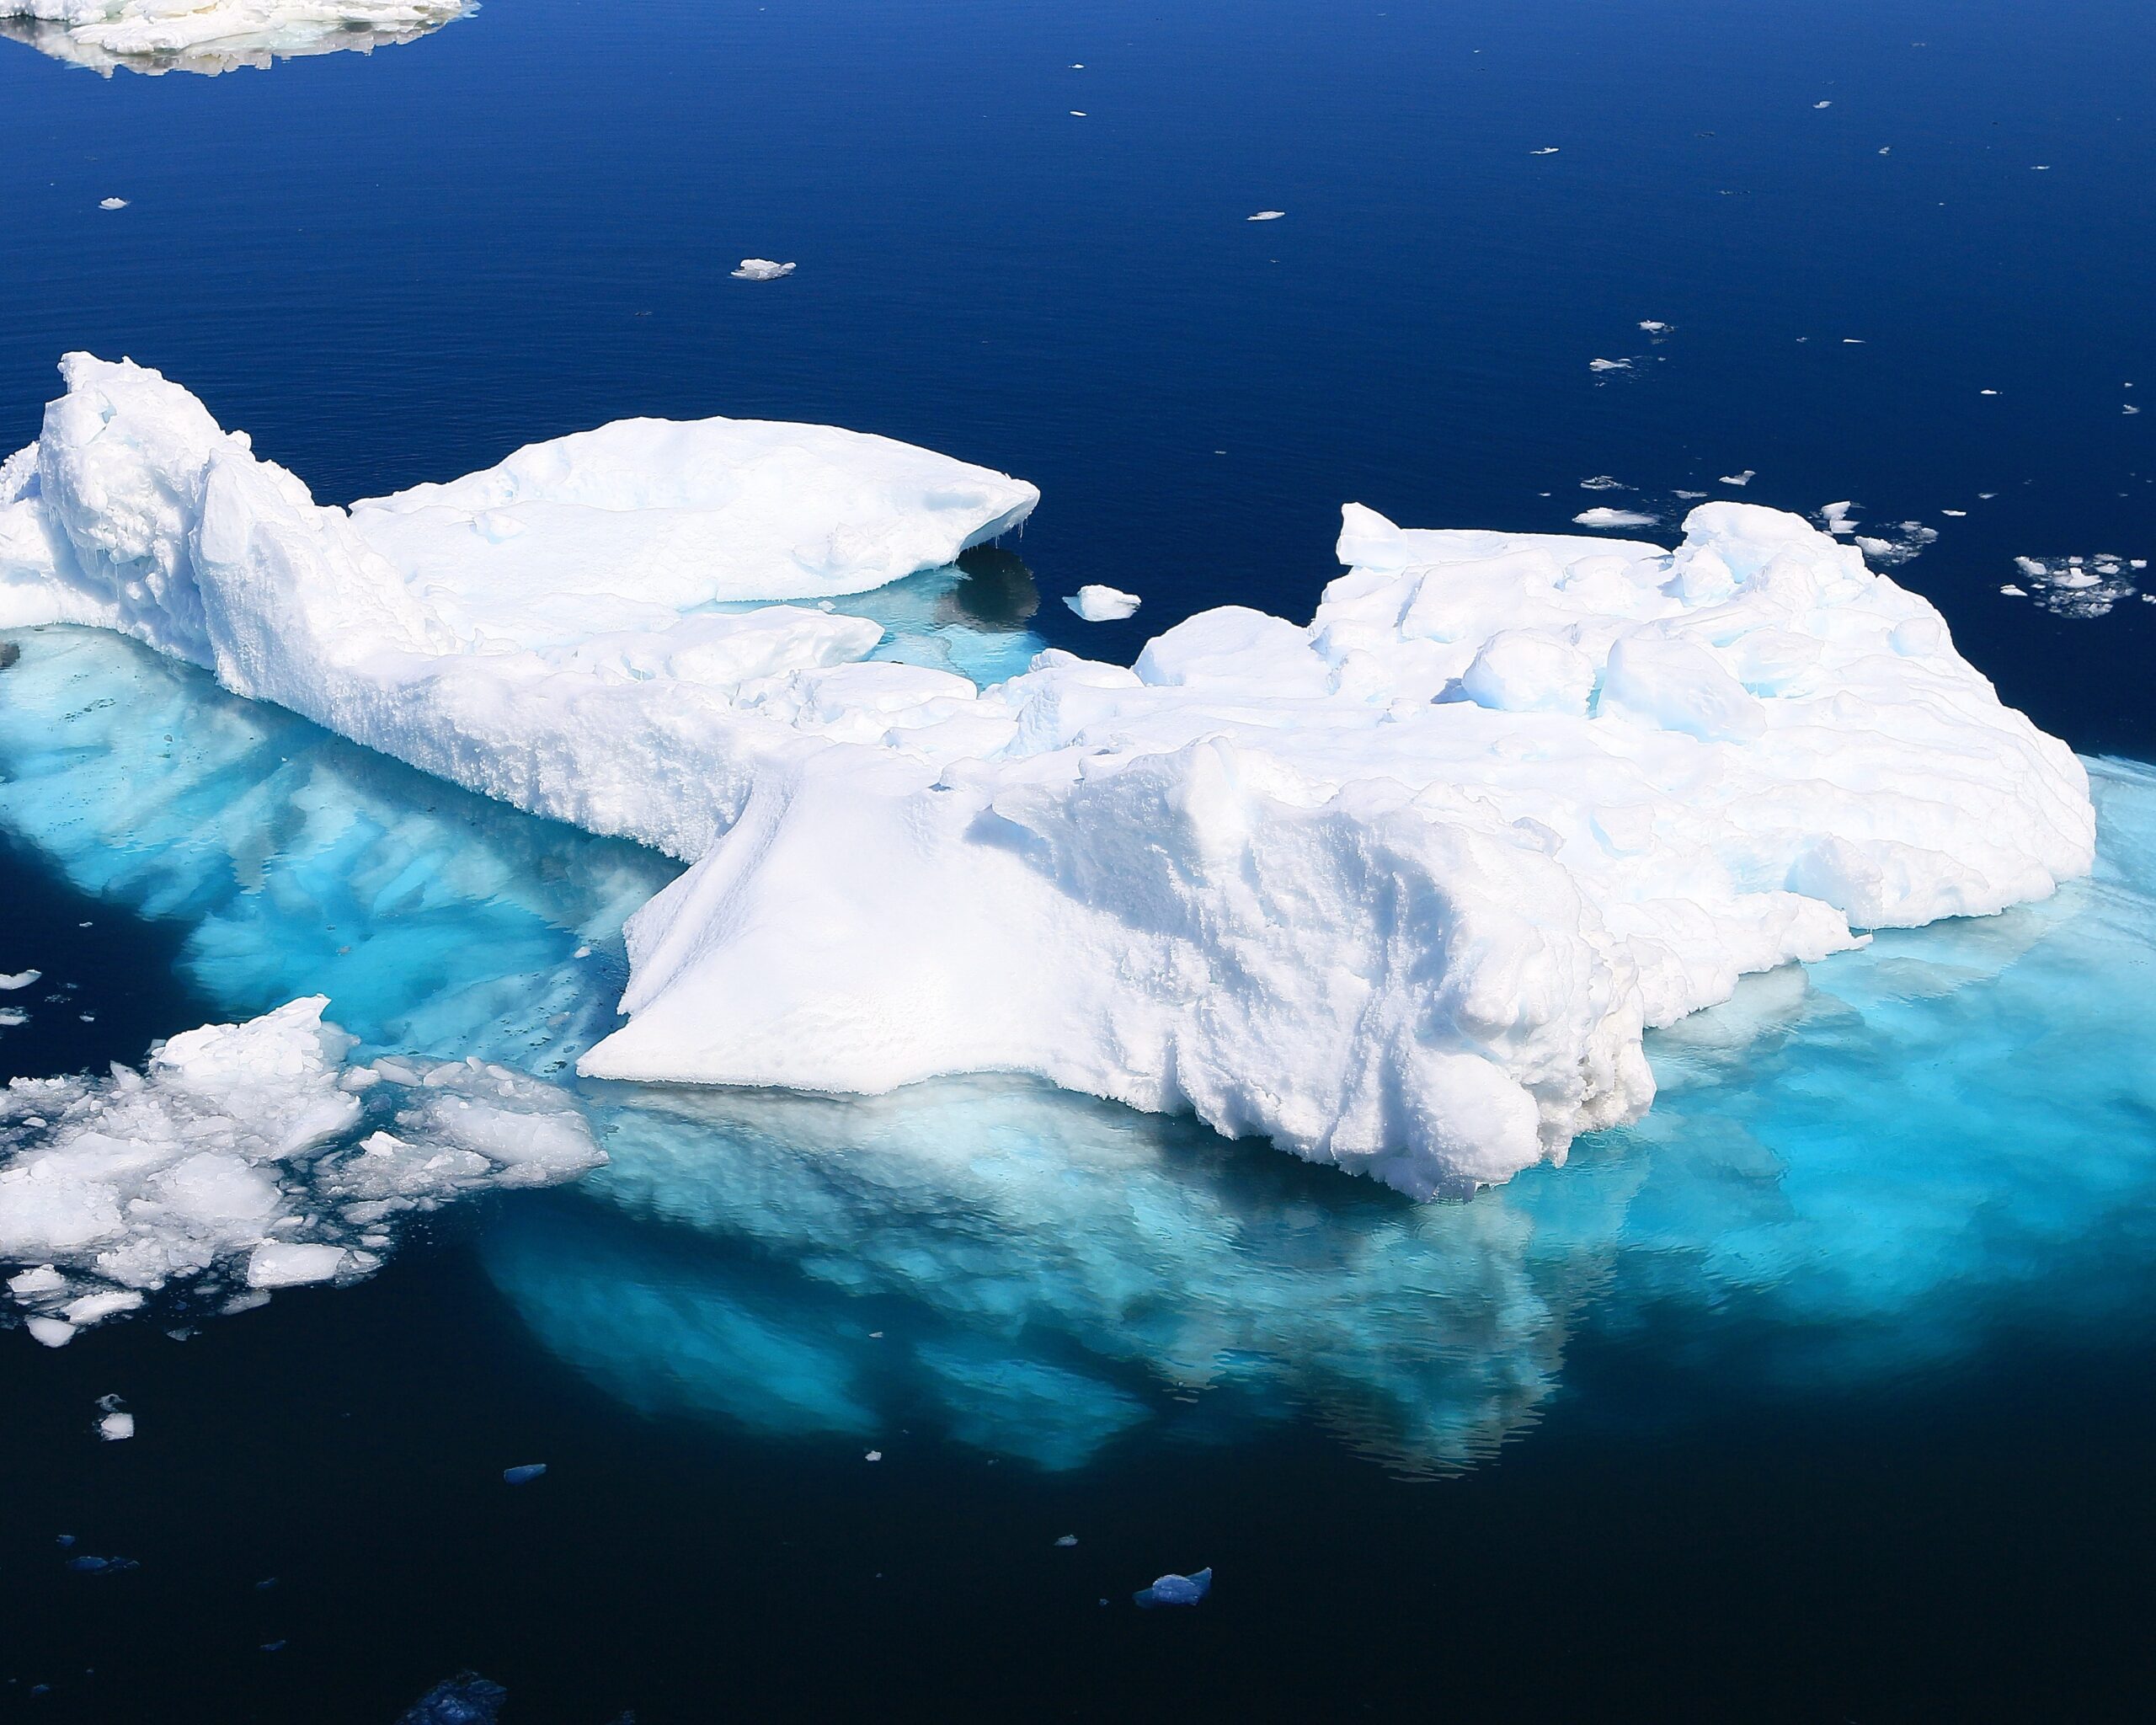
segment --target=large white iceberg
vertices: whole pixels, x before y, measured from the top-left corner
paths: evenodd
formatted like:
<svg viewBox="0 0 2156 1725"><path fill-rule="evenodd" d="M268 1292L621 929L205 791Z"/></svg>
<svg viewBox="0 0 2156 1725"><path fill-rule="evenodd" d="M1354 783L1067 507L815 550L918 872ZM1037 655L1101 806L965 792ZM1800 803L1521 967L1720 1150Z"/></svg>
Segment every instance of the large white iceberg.
<svg viewBox="0 0 2156 1725"><path fill-rule="evenodd" d="M1696 509L1681 546L1478 532L1411 532L1350 505L1335 580L1309 627L1231 606L1177 624L1124 669L1051 650L1000 685L880 659L862 621L792 606L715 613L712 599L853 590L1008 528L1032 507L1031 487L910 450L904 483L857 484L899 447L825 432L837 509L776 494L729 517L744 444L723 433L703 469L696 430L634 422L524 452L490 473L343 511L326 508L156 373L74 355L40 441L0 468L0 624L72 621L122 629L382 750L508 802L697 860L630 923L629 1023L584 1056L592 1076L872 1092L955 1072L1011 1071L1274 1141L1422 1196L1501 1180L1649 1102L1641 1032L1727 997L1740 975L1852 947L1864 930L1998 911L2089 869L2095 825L2084 770L1957 656L1938 612L1801 518L1732 503ZM618 536L641 555L573 579Z"/></svg>
<svg viewBox="0 0 2156 1725"><path fill-rule="evenodd" d="M242 67L267 67L274 59L324 54L404 42L435 30L474 9L474 0L0 0L0 34L15 36L52 56L88 67L108 77L120 67L152 74L174 70L212 75Z"/></svg>

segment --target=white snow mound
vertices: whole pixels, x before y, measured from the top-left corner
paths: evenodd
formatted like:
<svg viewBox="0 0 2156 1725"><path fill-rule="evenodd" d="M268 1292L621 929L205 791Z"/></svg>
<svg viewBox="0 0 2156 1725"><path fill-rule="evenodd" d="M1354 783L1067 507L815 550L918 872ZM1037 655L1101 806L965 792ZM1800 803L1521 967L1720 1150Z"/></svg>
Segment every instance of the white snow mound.
<svg viewBox="0 0 2156 1725"><path fill-rule="evenodd" d="M1862 929L1996 911L2089 868L2095 825L2083 768L1957 656L1937 611L1800 517L1732 502L1695 508L1675 551L1626 539L1405 531L1358 505L1345 510L1337 579L1307 627L1231 606L1176 624L1123 668L1054 650L985 691L951 673L866 659L872 625L791 606L654 625L639 592L609 604L544 561L517 566L541 589L517 608L495 553L558 530L542 511L520 536L479 524L527 500L483 476L344 512L323 509L155 374L75 357L39 444L0 468L0 623L71 620L123 628L373 746L516 804L698 860L630 922L629 1023L584 1057L593 1076L866 1092L962 1071L1022 1072L1150 1110L1179 1109L1425 1196L1501 1180L1650 1101L1641 1031L1728 997L1739 975L1854 946ZM974 468L964 510L917 497L962 542L1022 515ZM435 507L472 512L455 553L400 545L398 521ZM675 508L676 480L658 462L639 505ZM553 505L590 506L571 458ZM646 457L639 442L601 488L612 499ZM687 566L666 576L659 612L702 578ZM604 555L602 522L574 542Z"/></svg>
<svg viewBox="0 0 2156 1725"><path fill-rule="evenodd" d="M315 55L407 41L432 31L472 10L474 0L0 0L0 34L15 35L51 56L93 67L108 77L120 67L154 74L173 69L214 75L242 66L264 67L275 58Z"/></svg>
<svg viewBox="0 0 2156 1725"><path fill-rule="evenodd" d="M115 1065L110 1076L13 1080L0 1095L0 1263L27 1266L7 1281L13 1300L42 1321L36 1332L53 1346L100 1318L141 1306L145 1295L184 1279L205 1295L362 1276L379 1266L391 1219L482 1188L536 1186L572 1178L605 1161L576 1105L556 1087L475 1060L443 1063L384 1057L369 1066L347 1063L355 1039L321 1017L328 1001L313 996L244 1023L200 1027L156 1046L143 1072Z"/></svg>

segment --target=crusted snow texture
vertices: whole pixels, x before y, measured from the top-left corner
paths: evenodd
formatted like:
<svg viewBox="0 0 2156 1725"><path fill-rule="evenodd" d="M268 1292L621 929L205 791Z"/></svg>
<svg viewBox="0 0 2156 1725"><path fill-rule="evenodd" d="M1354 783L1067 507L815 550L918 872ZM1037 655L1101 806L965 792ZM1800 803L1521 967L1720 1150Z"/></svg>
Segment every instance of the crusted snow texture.
<svg viewBox="0 0 2156 1725"><path fill-rule="evenodd" d="M535 511L525 527L574 552L501 563L490 516L536 499L510 470L547 474L546 506L583 504L582 454L606 451L597 490L640 507L676 508L675 446L639 421L521 454L493 473L343 512L323 509L155 374L75 357L40 444L0 471L0 622L71 620L121 628L370 745L510 802L700 860L630 923L629 1022L581 1062L592 1076L869 1092L960 1071L1019 1071L1151 1110L1177 1109L1424 1196L1497 1181L1644 1108L1652 1094L1641 1032L1728 997L1739 975L1849 948L1865 929L1995 911L2089 869L2095 829L2085 773L1956 655L1937 611L1800 517L1736 503L1697 508L1676 551L1625 540L1402 530L1358 505L1346 510L1337 579L1307 628L1237 606L1202 613L1155 638L1127 670L1056 651L985 691L951 673L865 659L872 625L796 607L653 622L695 590L696 569L621 573L611 602L562 572L604 546ZM1010 523L995 477L963 468L978 490L949 547ZM460 540L398 538L436 508ZM808 559L818 580L851 579L838 556Z"/></svg>
<svg viewBox="0 0 2156 1725"><path fill-rule="evenodd" d="M35 1316L38 1337L53 1344L180 1279L216 1288L261 1290L363 1276L379 1265L390 1220L481 1188L543 1185L574 1177L604 1161L577 1106L556 1087L476 1060L443 1063L385 1057L368 1066L347 1064L355 1039L321 1017L328 1001L312 996L244 1023L202 1026L157 1045L141 1073L115 1065L109 1077L15 1078L0 1095L0 1263L24 1267L7 1284L14 1302Z"/></svg>
<svg viewBox="0 0 2156 1725"><path fill-rule="evenodd" d="M473 0L0 0L0 29L52 56L90 67L108 76L119 67L152 73L177 69L213 75L241 66L265 66L274 58L321 54L406 41L434 30L473 9Z"/></svg>

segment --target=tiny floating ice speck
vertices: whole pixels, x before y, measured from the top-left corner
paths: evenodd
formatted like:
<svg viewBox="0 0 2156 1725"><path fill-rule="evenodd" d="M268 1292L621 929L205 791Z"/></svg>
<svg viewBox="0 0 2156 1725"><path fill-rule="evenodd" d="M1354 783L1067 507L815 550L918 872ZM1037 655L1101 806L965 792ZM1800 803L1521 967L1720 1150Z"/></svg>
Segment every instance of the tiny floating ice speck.
<svg viewBox="0 0 2156 1725"><path fill-rule="evenodd" d="M128 207L130 200L116 197L108 197L100 200L98 207L102 211L111 211Z"/></svg>
<svg viewBox="0 0 2156 1725"><path fill-rule="evenodd" d="M1561 152L1558 147L1547 147L1531 150L1529 153L1533 156L1547 156Z"/></svg>
<svg viewBox="0 0 2156 1725"><path fill-rule="evenodd" d="M1824 109L1833 106L1831 99L1817 101L1813 105L1815 109Z"/></svg>
<svg viewBox="0 0 2156 1725"><path fill-rule="evenodd" d="M798 268L794 262L778 263L770 259L751 258L744 259L731 274L736 279L755 281L773 280L791 275Z"/></svg>
<svg viewBox="0 0 2156 1725"><path fill-rule="evenodd" d="M1269 222L1282 219L1287 212L1278 210L1262 210L1248 216L1246 220L1252 222Z"/></svg>

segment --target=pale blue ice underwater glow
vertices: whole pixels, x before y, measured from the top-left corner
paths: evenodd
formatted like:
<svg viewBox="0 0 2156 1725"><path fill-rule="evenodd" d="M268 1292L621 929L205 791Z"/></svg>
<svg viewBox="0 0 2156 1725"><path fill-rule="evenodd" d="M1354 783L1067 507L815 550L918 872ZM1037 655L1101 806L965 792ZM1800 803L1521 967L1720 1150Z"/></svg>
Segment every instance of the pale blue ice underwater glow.
<svg viewBox="0 0 2156 1725"><path fill-rule="evenodd" d="M1662 1095L1648 1119L1465 1204L1421 1206L1257 1145L1021 1081L957 1080L862 1101L761 1092L581 1087L612 1164L571 1190L504 1199L480 1238L488 1274L542 1343L606 1392L653 1416L717 1419L790 1439L959 1443L1051 1469L1077 1466L1139 1433L1212 1442L1302 1414L1406 1469L1470 1465L1534 1422L1557 1390L1573 1338L1641 1325L1706 1338L1742 1327L1741 1367L1765 1388L1881 1384L1961 1359L2006 1321L2090 1340L2133 1321L2156 1245L2156 772L2092 762L2102 825L2097 879L2006 916L1882 936L1869 950L1747 980L1736 1001L1650 1039ZM622 919L674 872L649 854L515 814L398 767L113 637L60 628L18 634L23 657L0 678L0 825L92 894L184 927L187 976L234 1017L320 989L338 1020L377 1047L484 1058L557 1076L615 1021ZM949 629L970 662L1027 649L1022 619L937 618L937 582L917 577L897 631Z"/></svg>

